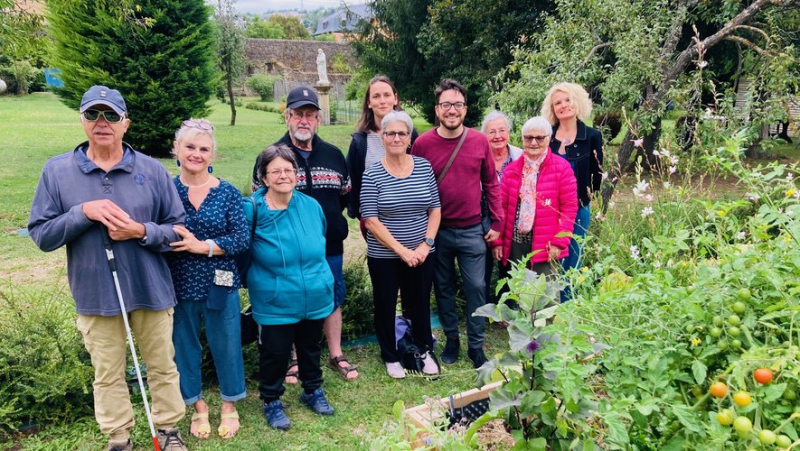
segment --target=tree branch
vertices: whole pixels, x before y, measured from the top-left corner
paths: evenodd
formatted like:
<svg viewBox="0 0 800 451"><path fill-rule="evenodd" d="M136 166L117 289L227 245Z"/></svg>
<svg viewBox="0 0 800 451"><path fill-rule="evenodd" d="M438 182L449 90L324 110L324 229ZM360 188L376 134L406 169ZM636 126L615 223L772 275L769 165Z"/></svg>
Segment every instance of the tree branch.
<svg viewBox="0 0 800 451"><path fill-rule="evenodd" d="M755 44L748 40L737 36L728 36L723 39L740 43L754 50L758 53L762 55L771 53L759 47Z"/></svg>
<svg viewBox="0 0 800 451"><path fill-rule="evenodd" d="M580 63L579 68L585 66L589 61L595 52L603 48L613 45L613 43L611 42L605 42L607 43L602 43L597 45L593 47L583 61Z"/></svg>
<svg viewBox="0 0 800 451"><path fill-rule="evenodd" d="M734 28L737 29L741 29L751 31L751 32L761 34L768 43L771 42L771 38L769 36L766 32L759 28L747 25L739 25Z"/></svg>

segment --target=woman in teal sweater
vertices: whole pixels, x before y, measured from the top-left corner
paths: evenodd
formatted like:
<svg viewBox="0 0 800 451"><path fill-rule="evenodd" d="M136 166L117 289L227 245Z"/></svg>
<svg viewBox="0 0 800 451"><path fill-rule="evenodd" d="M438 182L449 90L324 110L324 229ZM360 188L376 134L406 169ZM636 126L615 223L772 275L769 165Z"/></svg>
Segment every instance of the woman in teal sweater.
<svg viewBox="0 0 800 451"><path fill-rule="evenodd" d="M258 214L255 235L252 245L253 258L247 279L254 320L259 324L260 379L259 392L264 404L263 411L271 427L283 430L291 427L280 398L285 390L283 385L285 370L291 357L292 343L296 346L300 377L304 391L300 398L301 402L320 415L332 415L333 411L321 387L323 381L320 358L323 321L333 310L333 277L325 257L325 218L318 201L295 190L297 166L292 150L283 145L269 147L262 152L257 163L258 176L264 185L252 195ZM253 206L246 203L245 213L249 224L253 221Z"/></svg>

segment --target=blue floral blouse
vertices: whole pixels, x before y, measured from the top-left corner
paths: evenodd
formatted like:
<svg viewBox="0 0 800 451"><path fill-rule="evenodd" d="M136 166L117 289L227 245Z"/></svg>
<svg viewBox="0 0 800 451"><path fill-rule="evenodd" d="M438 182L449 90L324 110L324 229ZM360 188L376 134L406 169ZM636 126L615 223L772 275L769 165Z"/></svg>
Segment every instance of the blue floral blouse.
<svg viewBox="0 0 800 451"><path fill-rule="evenodd" d="M242 205L242 196L236 188L228 182L221 180L219 186L211 189L198 210L189 201L188 192L189 188L181 183L177 175L173 180L186 212L185 227L195 235L198 240L213 239L216 245L225 251L225 255L212 257L186 252L169 253L169 264L178 301L206 301L209 293L209 287L214 281L216 269L234 272L234 288L240 285L239 275L233 256L248 249L250 237Z"/></svg>

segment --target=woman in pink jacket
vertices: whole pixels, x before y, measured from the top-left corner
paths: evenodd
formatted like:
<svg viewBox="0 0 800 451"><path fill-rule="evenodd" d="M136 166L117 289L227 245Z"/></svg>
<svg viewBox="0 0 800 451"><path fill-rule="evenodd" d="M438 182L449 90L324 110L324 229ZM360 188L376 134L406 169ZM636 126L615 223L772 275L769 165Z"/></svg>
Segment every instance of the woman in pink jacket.
<svg viewBox="0 0 800 451"><path fill-rule="evenodd" d="M511 162L503 172L501 187L502 208L505 216L500 236L493 244L493 257L504 265L526 258L531 252L530 269L540 274L554 275L560 266L559 261L569 255L568 249L578 207L576 180L570 164L564 159L553 154L548 147L552 137L552 126L544 117L538 116L527 120L522 129L524 157Z"/></svg>

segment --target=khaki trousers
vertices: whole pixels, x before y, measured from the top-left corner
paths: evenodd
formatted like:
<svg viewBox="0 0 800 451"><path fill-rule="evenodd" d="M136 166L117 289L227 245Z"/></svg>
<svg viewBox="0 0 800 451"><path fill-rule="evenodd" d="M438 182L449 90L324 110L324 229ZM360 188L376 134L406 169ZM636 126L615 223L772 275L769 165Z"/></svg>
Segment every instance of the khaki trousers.
<svg viewBox="0 0 800 451"><path fill-rule="evenodd" d="M96 316L78 315L77 326L83 336L84 344L90 355L95 372L94 389L95 416L102 432L111 436L111 440L124 440L129 438L134 419L126 378L128 348L124 323L121 316ZM128 316L141 361L146 365L148 384L152 402L151 407L154 424L157 429L171 428L185 415L185 407L180 393L179 376L174 359L175 352L172 341L173 327L173 308L159 311L139 310L130 312Z"/></svg>

